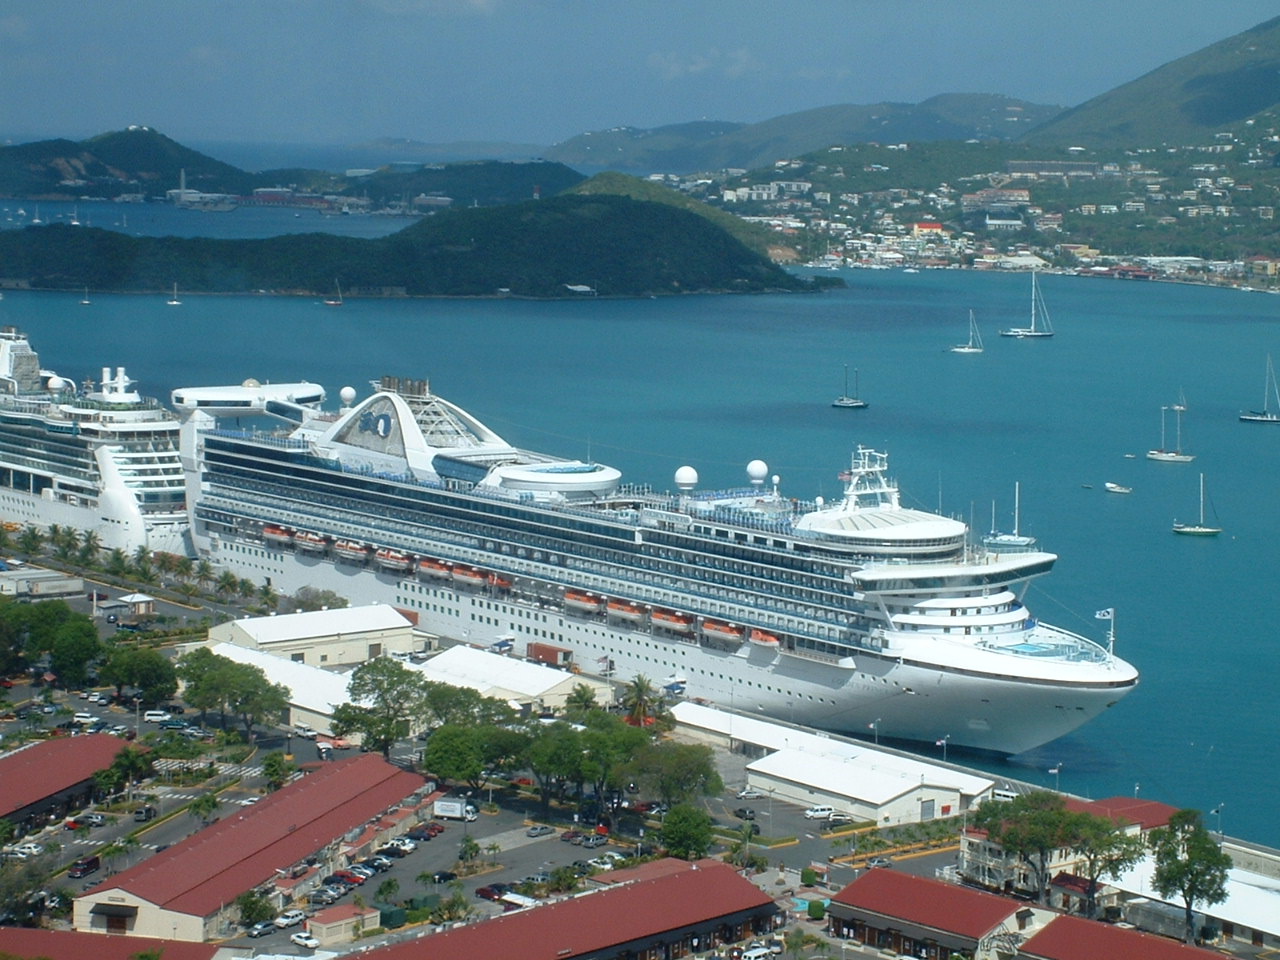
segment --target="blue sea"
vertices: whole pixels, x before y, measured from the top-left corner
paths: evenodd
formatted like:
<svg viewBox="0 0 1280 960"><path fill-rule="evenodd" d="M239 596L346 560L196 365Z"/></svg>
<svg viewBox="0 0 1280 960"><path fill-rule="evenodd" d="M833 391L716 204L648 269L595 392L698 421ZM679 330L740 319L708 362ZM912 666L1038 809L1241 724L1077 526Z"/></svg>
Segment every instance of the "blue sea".
<svg viewBox="0 0 1280 960"><path fill-rule="evenodd" d="M973 761L987 769L1087 796L1134 795L1220 812L1207 822L1229 834L1280 847L1280 824L1271 807L1277 796L1280 579L1280 426L1238 423L1239 411L1261 406L1267 353L1280 354L1280 297L1195 286L1046 276L1040 281L1058 336L1041 342L1000 338L996 329L1028 322L1030 276L954 271L844 273L849 289L817 295L532 302L493 300L348 301L340 310L310 299L184 295L182 307L166 307L164 297L94 295L86 307L78 294L4 293L0 321L26 329L46 366L80 380L122 363L147 394L166 397L172 387L260 380L321 382L334 400L344 384L367 396L369 380L386 373L430 377L434 391L466 408L518 445L613 463L630 479L668 489L678 466L693 465L705 486L742 485L749 460L762 458L792 496L839 495L837 475L858 443L887 451L907 503L965 518L979 530L1012 527L1015 483L1021 490L1020 529L1060 556L1055 572L1031 586L1027 602L1041 618L1105 642L1108 624L1094 613L1114 607L1115 649L1143 671L1141 687L1106 714L1064 739L1008 761ZM1162 409L1186 396L1182 438L1193 464L1156 463L1143 455L1160 444ZM1208 539L1174 536L1172 522L1196 518L1201 472L1223 535ZM866 410L833 409L847 363L856 372ZM954 355L945 348L966 339L968 310L974 309L987 346L981 355ZM1105 493L1107 480L1133 487L1128 496Z"/></svg>

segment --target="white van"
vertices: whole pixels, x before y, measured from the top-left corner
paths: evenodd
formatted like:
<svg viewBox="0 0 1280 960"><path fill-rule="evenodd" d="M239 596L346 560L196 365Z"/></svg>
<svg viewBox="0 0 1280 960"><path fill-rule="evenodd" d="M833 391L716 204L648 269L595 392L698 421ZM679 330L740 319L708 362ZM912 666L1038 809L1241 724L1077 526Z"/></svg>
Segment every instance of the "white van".
<svg viewBox="0 0 1280 960"><path fill-rule="evenodd" d="M834 811L834 807L827 805L816 805L807 809L804 813L805 819L829 819Z"/></svg>
<svg viewBox="0 0 1280 960"><path fill-rule="evenodd" d="M148 710L143 715L143 721L151 723L159 723L171 719L170 713L162 710Z"/></svg>
<svg viewBox="0 0 1280 960"><path fill-rule="evenodd" d="M742 960L772 960L773 954L770 948L766 946L758 946L746 950L742 955Z"/></svg>
<svg viewBox="0 0 1280 960"><path fill-rule="evenodd" d="M296 723L294 727L294 735L313 740L317 738L317 732L306 723Z"/></svg>

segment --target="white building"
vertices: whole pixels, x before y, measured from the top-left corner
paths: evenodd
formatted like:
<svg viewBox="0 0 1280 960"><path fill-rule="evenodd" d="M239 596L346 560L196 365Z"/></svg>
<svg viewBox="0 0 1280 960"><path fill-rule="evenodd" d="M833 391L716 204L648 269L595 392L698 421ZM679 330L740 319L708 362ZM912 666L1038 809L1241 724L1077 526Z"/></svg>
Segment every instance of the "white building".
<svg viewBox="0 0 1280 960"><path fill-rule="evenodd" d="M424 662L407 664L410 668L421 671L429 680L472 689L485 696L506 701L518 709L536 713L562 710L566 699L576 686L583 685L593 690L597 704L604 706L613 702L613 689L607 682L474 647L459 645L446 650Z"/></svg>
<svg viewBox="0 0 1280 960"><path fill-rule="evenodd" d="M422 649L424 638L415 636L412 622L393 607L385 604L368 605L283 615L240 619L221 624L210 629L209 640L216 643L228 643L297 662L326 667L351 667L386 654L407 654Z"/></svg>

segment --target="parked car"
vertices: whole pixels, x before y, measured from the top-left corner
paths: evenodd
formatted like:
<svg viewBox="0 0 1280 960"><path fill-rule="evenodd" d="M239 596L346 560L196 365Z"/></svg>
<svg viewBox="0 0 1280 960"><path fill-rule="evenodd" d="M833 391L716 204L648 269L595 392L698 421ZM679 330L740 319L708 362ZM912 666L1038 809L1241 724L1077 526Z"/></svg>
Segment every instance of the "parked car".
<svg viewBox="0 0 1280 960"><path fill-rule="evenodd" d="M376 854L369 859L369 862L380 870L385 871L391 869L395 862L390 858Z"/></svg>
<svg viewBox="0 0 1280 960"><path fill-rule="evenodd" d="M356 884L339 873L335 873L322 878L321 883L345 892L355 888Z"/></svg>
<svg viewBox="0 0 1280 960"><path fill-rule="evenodd" d="M155 818L157 814L156 808L152 805L148 804L140 808L134 812L134 822L146 822Z"/></svg>
<svg viewBox="0 0 1280 960"><path fill-rule="evenodd" d="M754 810L749 808L742 807L734 810L734 815L740 819L747 820L754 820L756 815Z"/></svg>
<svg viewBox="0 0 1280 960"><path fill-rule="evenodd" d="M577 844L581 844L584 835L580 830L574 829L567 829L560 836L560 840Z"/></svg>
<svg viewBox="0 0 1280 960"><path fill-rule="evenodd" d="M246 935L251 938L256 938L268 935L276 929L275 924L271 921L261 921L254 924L247 929Z"/></svg>
<svg viewBox="0 0 1280 960"><path fill-rule="evenodd" d="M614 862L602 856L587 861L592 868L600 870L613 870Z"/></svg>
<svg viewBox="0 0 1280 960"><path fill-rule="evenodd" d="M747 787L736 793L736 798L742 800L750 800L763 799L764 794L755 788Z"/></svg>
<svg viewBox="0 0 1280 960"><path fill-rule="evenodd" d="M581 846L588 848L595 848L605 845L608 841L607 837L597 834L592 834L583 837L581 841Z"/></svg>
<svg viewBox="0 0 1280 960"><path fill-rule="evenodd" d="M429 829L423 825L412 829L404 835L411 840L417 842L426 842L432 839L433 835Z"/></svg>
<svg viewBox="0 0 1280 960"><path fill-rule="evenodd" d="M27 858L37 856L44 852L44 848L41 844L33 842L27 842L13 846L11 852L20 854L20 858Z"/></svg>
<svg viewBox="0 0 1280 960"><path fill-rule="evenodd" d="M576 860L570 865L578 876L585 876L591 873L593 869L589 861L585 860Z"/></svg>
<svg viewBox="0 0 1280 960"><path fill-rule="evenodd" d="M295 944L310 949L315 949L319 947L319 940L313 935L306 931L299 931L291 935L290 941Z"/></svg>
<svg viewBox="0 0 1280 960"><path fill-rule="evenodd" d="M406 836L401 836L391 839L387 845L395 846L403 850L407 853L410 853L417 849L417 844Z"/></svg>
<svg viewBox="0 0 1280 960"><path fill-rule="evenodd" d="M543 824L535 824L526 830L526 836L531 837L540 837L549 835L555 833L555 828L549 825Z"/></svg>
<svg viewBox="0 0 1280 960"><path fill-rule="evenodd" d="M308 898L308 903L312 905L321 906L327 906L336 902L343 894L334 888L322 887L311 893Z"/></svg>
<svg viewBox="0 0 1280 960"><path fill-rule="evenodd" d="M277 916L273 922L276 928L283 929L300 924L306 919L304 912L300 910L294 909L285 912Z"/></svg>
<svg viewBox="0 0 1280 960"><path fill-rule="evenodd" d="M477 888L475 895L479 898L496 901L512 889L512 885L505 883L498 882Z"/></svg>
<svg viewBox="0 0 1280 960"><path fill-rule="evenodd" d="M438 884L448 883L457 879L457 874L451 871L441 870L432 874L432 882Z"/></svg>
<svg viewBox="0 0 1280 960"><path fill-rule="evenodd" d="M406 856L407 851L398 846L389 844L380 848L375 851L375 855L390 858L398 859Z"/></svg>
<svg viewBox="0 0 1280 960"><path fill-rule="evenodd" d="M426 829L431 835L433 837L437 836L445 831L445 825L434 820L426 823Z"/></svg>
<svg viewBox="0 0 1280 960"><path fill-rule="evenodd" d="M867 865L869 868L884 867L890 867L894 864L891 858L882 856L878 856L872 858L867 861Z"/></svg>
<svg viewBox="0 0 1280 960"><path fill-rule="evenodd" d="M521 879L519 885L533 885L535 886L550 883L552 878L549 873L544 872L540 872L535 874L529 875Z"/></svg>
<svg viewBox="0 0 1280 960"><path fill-rule="evenodd" d="M89 875L97 871L100 867L100 858L96 855L91 855L79 859L74 863L68 871L67 877L74 879L78 879Z"/></svg>
<svg viewBox="0 0 1280 960"><path fill-rule="evenodd" d="M851 814L840 812L833 812L828 818L828 824L834 824L851 823L855 822L855 818Z"/></svg>
<svg viewBox="0 0 1280 960"><path fill-rule="evenodd" d="M805 810L804 815L805 819L828 819L834 811L834 808L828 805L816 805Z"/></svg>
<svg viewBox="0 0 1280 960"><path fill-rule="evenodd" d="M376 875L378 871L376 868L358 863L353 863L347 869L349 872L357 874L365 878L366 880Z"/></svg>

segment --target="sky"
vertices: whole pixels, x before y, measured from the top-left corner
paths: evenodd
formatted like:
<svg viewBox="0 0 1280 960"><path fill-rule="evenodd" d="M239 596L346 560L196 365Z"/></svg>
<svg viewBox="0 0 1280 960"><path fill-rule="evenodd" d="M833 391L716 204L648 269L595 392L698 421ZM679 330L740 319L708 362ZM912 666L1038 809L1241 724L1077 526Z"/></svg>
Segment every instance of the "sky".
<svg viewBox="0 0 1280 960"><path fill-rule="evenodd" d="M181 141L356 144L387 137L438 143L481 141L550 145L584 132L620 126L647 128L702 119L753 122L807 109L841 103L916 102L940 93L992 93L1070 107L1278 14L1275 0L1070 0L1058 4L1023 0L395 0L0 0L0 141L19 143L55 135L78 139L140 123Z"/></svg>

